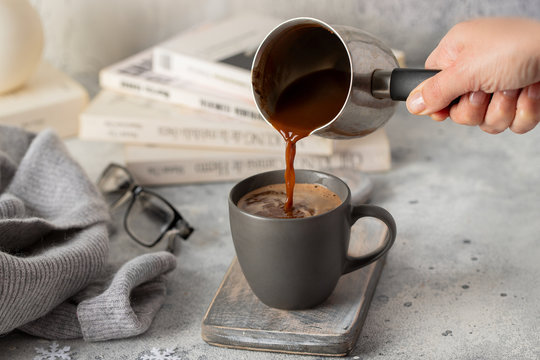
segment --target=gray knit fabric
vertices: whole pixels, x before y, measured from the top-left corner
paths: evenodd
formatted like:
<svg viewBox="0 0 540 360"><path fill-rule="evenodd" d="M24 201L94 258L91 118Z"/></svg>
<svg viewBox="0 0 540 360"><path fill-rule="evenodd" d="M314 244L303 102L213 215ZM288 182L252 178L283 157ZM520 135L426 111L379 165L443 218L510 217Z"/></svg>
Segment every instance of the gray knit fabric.
<svg viewBox="0 0 540 360"><path fill-rule="evenodd" d="M177 258L166 252L158 252L139 256L124 265L116 272L106 265L108 250L108 236L107 231L108 209L97 190L77 163L70 157L61 140L50 130L35 135L19 129L0 126L0 335L18 328L33 335L54 339L83 337L89 341L96 341L134 336L147 330L155 314L162 305L165 295L165 274L175 267Z"/></svg>

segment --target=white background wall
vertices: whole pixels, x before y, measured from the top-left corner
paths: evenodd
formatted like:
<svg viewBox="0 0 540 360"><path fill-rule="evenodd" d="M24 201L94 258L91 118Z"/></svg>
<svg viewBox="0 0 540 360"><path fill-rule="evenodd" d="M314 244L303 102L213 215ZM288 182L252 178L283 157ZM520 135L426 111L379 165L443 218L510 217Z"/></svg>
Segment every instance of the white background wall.
<svg viewBox="0 0 540 360"><path fill-rule="evenodd" d="M459 21L479 16L501 15L524 16L540 19L540 1L534 0L363 0L201 0L194 1L178 0L30 0L41 15L46 36L45 58L80 81L94 94L97 90L97 72L103 67L167 38L184 29L204 21L219 19L244 10L271 14L284 19L299 16L309 16L316 17L331 23L352 25L370 32L380 38L392 47L405 50L409 64L421 65L446 31Z"/></svg>

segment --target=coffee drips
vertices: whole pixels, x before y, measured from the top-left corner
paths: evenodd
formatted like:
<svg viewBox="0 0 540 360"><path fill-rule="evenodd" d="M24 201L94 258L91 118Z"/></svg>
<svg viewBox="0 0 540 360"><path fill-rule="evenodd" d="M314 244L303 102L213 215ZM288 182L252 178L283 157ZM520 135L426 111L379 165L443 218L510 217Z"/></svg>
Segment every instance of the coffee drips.
<svg viewBox="0 0 540 360"><path fill-rule="evenodd" d="M280 133L286 141L286 164L285 179L287 199L285 205L285 209L288 213L293 211L293 197L295 181L294 162L296 151L296 142L310 134L317 129L333 120L339 113L347 99L349 89L350 73L334 69L326 69L307 74L295 80L284 89L279 96L274 111L270 113L269 121Z"/></svg>

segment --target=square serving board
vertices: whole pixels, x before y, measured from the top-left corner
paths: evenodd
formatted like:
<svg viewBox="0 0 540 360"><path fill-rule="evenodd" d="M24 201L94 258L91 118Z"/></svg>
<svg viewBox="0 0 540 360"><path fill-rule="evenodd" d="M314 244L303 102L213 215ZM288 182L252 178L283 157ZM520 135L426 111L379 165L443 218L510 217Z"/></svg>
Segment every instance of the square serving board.
<svg viewBox="0 0 540 360"><path fill-rule="evenodd" d="M266 306L252 292L235 257L205 315L202 324L202 338L211 345L241 349L314 355L337 356L345 356L353 349L367 314L369 306L385 261L384 257L379 260L361 269L342 276L331 296L322 304L312 309L296 311L279 310ZM367 241L371 250L384 240L388 229L379 221L374 219L361 219L352 227L349 255L367 253Z"/></svg>

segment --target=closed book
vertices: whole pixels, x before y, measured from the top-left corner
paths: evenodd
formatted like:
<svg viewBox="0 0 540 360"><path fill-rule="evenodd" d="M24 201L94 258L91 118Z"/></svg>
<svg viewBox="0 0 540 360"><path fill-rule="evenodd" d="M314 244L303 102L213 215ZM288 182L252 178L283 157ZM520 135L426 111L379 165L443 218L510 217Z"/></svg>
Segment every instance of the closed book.
<svg viewBox="0 0 540 360"><path fill-rule="evenodd" d="M217 92L185 80L170 76L155 73L152 69L152 50L148 49L103 69L99 72L99 82L103 88L160 101L206 111L239 119L258 121L262 119L253 100L232 96L227 91Z"/></svg>
<svg viewBox="0 0 540 360"><path fill-rule="evenodd" d="M124 157L126 165L137 181L145 185L159 185L193 183L203 183L225 181L235 181L261 172L285 168L285 154L229 151L197 150L186 148L173 148L167 147L126 145L124 151ZM342 141L335 141L333 154L328 156L318 155L309 155L298 152L295 161L295 168L300 168L331 171L337 169L345 169L368 172L388 170L391 165L390 148L388 138L384 129L380 129L364 138Z"/></svg>
<svg viewBox="0 0 540 360"><path fill-rule="evenodd" d="M253 152L265 152L284 153L285 143L280 134L268 124L262 120L246 122L202 111L198 111L184 106L176 106L142 98L104 90L97 95L80 117L80 138L91 140L109 141L136 144L151 144L165 146L177 146L204 149L239 150ZM324 155L331 154L333 150L333 140L315 136L311 136L297 142L297 149L299 153Z"/></svg>
<svg viewBox="0 0 540 360"><path fill-rule="evenodd" d="M251 86L250 71L256 49L268 33L282 21L279 19L252 13L243 13L224 20L204 24L194 29L182 32L176 36L156 46L153 52L153 70L157 73L192 81L211 88L246 98L251 100Z"/></svg>
<svg viewBox="0 0 540 360"><path fill-rule="evenodd" d="M58 70L46 62L42 62L34 74L23 87L13 92L0 96L0 124L20 127L30 131L37 132L46 128L52 128L62 137L76 136L78 132L78 119L81 112L88 103L88 93L80 84L64 73Z"/></svg>

